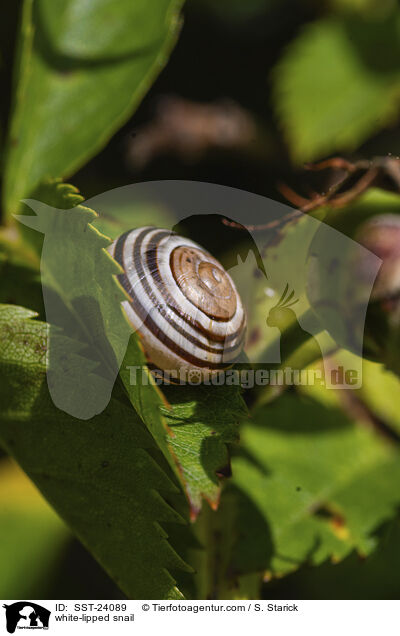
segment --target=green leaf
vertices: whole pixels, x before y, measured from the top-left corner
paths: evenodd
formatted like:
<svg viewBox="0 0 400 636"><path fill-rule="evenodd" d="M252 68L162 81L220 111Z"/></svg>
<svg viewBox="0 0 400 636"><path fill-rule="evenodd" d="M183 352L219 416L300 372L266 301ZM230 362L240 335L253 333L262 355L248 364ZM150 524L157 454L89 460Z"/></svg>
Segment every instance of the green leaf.
<svg viewBox="0 0 400 636"><path fill-rule="evenodd" d="M307 398L285 395L275 402L256 411L251 425L244 428L242 434L243 451L233 460L233 480L222 501L221 515L226 505L233 507L230 528L234 527L229 571L235 575L266 571L276 575L283 575L296 569L305 562L317 565L329 559L338 562L354 550L365 556L375 549L377 539L372 535L380 525L393 517L400 500L397 484L400 477L400 457L397 448L373 432L370 428L351 421L337 408L321 405Z"/></svg>
<svg viewBox="0 0 400 636"><path fill-rule="evenodd" d="M226 443L238 442L238 421L246 417L246 408L237 386L194 386L182 387L170 387L165 394L172 408L164 408L163 412L172 433L169 439L169 448L176 461L184 488L190 502L192 519L196 517L201 508L203 497L207 500L214 509L218 506L221 489L221 477L230 475L230 459Z"/></svg>
<svg viewBox="0 0 400 636"><path fill-rule="evenodd" d="M400 379L395 375L386 369L380 364L364 361L363 366L363 378L362 387L357 391L357 395L374 415L390 427L400 435L400 412L398 406L398 402L400 391Z"/></svg>
<svg viewBox="0 0 400 636"><path fill-rule="evenodd" d="M78 0L66 0L56 3L43 0L25 0L20 38L20 50L14 110L9 136L4 181L4 206L7 214L15 213L20 199L30 194L44 176L63 177L75 171L103 147L111 136L131 115L163 66L177 37L178 13L183 0L157 0L150 5L144 0L132 2L125 0L97 0L83 3Z"/></svg>
<svg viewBox="0 0 400 636"><path fill-rule="evenodd" d="M342 562L338 564L326 563L317 568L305 566L288 578L273 580L266 584L264 591L268 598L284 598L290 588L290 598L325 599L348 599L349 601L370 599L374 601L378 599L391 600L397 599L400 582L400 521L398 517L378 529L378 548L366 559L362 559L354 552Z"/></svg>
<svg viewBox="0 0 400 636"><path fill-rule="evenodd" d="M41 0L38 4L36 18L47 36L50 50L57 51L59 55L72 57L82 61L95 60L116 60L125 56L144 55L154 51L161 46L168 27L176 18L175 14L181 3L173 2L169 0L158 0L150 7L144 2L125 0L95 0L95 2L83 2L79 0L59 0L56 4L51 0Z"/></svg>
<svg viewBox="0 0 400 636"><path fill-rule="evenodd" d="M332 152L353 150L374 132L396 121L398 114L398 101L400 93L400 74L398 64L400 54L398 32L400 20L400 13L398 9L384 20L369 22L359 18L327 18L308 25L290 45L275 69L273 76L273 83L275 107L286 137L293 158L298 162L312 160Z"/></svg>
<svg viewBox="0 0 400 636"><path fill-rule="evenodd" d="M168 543L166 534L162 529L162 523L182 523L182 518L162 499L178 490L154 459L158 452L152 439L122 395L116 390L110 404L102 414L84 423L56 409L49 396L46 384L46 357L49 329L46 324L31 320L33 313L20 307L2 306L0 312L0 340L2 344L0 363L0 399L2 406L0 417L0 438L2 444L32 479L46 498L87 548L128 596L135 598L182 598L168 570L189 569Z"/></svg>

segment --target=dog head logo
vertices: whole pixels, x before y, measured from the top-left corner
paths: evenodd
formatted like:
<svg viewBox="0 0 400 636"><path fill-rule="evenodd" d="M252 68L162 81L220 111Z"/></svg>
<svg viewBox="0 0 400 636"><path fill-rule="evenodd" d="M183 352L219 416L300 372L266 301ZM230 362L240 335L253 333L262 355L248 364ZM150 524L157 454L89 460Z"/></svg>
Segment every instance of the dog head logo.
<svg viewBox="0 0 400 636"><path fill-rule="evenodd" d="M13 634L16 629L48 629L50 616L51 612L45 608L35 603L28 601L21 601L8 605L3 605L6 613L6 626L8 633Z"/></svg>

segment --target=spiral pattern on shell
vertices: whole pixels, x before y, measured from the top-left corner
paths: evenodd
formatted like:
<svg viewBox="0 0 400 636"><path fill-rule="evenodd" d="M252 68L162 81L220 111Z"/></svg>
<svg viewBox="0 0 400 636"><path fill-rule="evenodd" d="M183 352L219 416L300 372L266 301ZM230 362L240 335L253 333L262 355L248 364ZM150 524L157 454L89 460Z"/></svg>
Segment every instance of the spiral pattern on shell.
<svg viewBox="0 0 400 636"><path fill-rule="evenodd" d="M203 377L217 372L232 365L243 347L246 324L246 317L241 299L231 278L216 259L196 243L167 230L145 227L129 231L118 237L109 248L109 252L125 271L117 277L131 300L122 303L132 327L140 334L147 356L156 367L165 370L197 370Z"/></svg>

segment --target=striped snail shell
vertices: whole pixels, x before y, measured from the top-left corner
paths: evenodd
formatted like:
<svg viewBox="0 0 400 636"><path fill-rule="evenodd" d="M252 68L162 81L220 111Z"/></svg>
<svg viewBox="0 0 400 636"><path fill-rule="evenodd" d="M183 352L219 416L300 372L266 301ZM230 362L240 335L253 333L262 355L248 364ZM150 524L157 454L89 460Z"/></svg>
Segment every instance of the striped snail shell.
<svg viewBox="0 0 400 636"><path fill-rule="evenodd" d="M232 279L216 259L196 243L167 230L145 227L128 231L115 240L109 248L109 252L125 271L119 275L119 280L131 300L122 303L129 321L134 329L139 333L148 359L159 369L183 372L194 372L202 378L208 377L232 365L243 347L246 324L246 317L242 302Z"/></svg>

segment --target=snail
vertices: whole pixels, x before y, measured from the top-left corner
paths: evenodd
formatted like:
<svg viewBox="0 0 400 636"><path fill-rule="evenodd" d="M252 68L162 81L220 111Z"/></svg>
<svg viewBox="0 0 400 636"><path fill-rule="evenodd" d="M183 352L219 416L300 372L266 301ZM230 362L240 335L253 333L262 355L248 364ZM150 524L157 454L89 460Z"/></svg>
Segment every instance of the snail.
<svg viewBox="0 0 400 636"><path fill-rule="evenodd" d="M196 243L168 230L151 227L143 227L127 231L116 239L108 249L111 255L124 270L117 278L130 298L122 304L132 328L139 333L147 358L155 367L164 371L179 372L181 379L183 374L194 373L203 380L232 365L238 357L244 344L246 325L246 315L240 296L230 276L213 256Z"/></svg>

